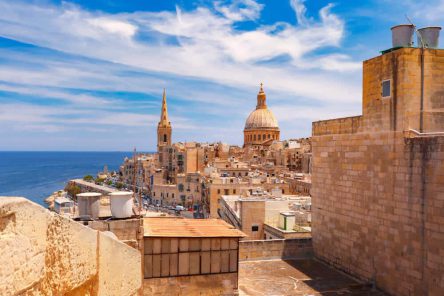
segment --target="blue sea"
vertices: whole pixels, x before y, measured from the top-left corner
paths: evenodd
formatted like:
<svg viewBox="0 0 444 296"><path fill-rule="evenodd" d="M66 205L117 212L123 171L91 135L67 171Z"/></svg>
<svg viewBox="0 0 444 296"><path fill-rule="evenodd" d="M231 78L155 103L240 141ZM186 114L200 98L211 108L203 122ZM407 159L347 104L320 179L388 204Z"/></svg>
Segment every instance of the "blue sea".
<svg viewBox="0 0 444 296"><path fill-rule="evenodd" d="M44 206L44 199L57 190L63 189L67 181L74 178L80 178L88 174L94 175L103 170L104 165L108 165L108 171L117 170L126 156L131 157L132 152L0 152L0 196L20 196L25 197Z"/></svg>

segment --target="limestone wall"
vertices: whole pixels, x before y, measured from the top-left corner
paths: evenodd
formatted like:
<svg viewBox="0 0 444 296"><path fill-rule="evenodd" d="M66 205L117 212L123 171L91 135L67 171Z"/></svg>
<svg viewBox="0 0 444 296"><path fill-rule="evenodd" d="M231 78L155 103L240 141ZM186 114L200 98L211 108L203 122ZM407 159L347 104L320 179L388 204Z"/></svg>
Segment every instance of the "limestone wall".
<svg viewBox="0 0 444 296"><path fill-rule="evenodd" d="M299 239L291 239L261 240L239 241L239 261L254 260L281 259L302 259L311 258L313 255L313 251L311 238L303 238Z"/></svg>
<svg viewBox="0 0 444 296"><path fill-rule="evenodd" d="M233 273L213 274L187 276L160 278L144 279L144 295L221 295L236 295L238 284L238 272Z"/></svg>
<svg viewBox="0 0 444 296"><path fill-rule="evenodd" d="M141 290L142 281L141 266L141 256L138 251L99 232L51 212L23 198L0 197L0 295L137 295Z"/></svg>
<svg viewBox="0 0 444 296"><path fill-rule="evenodd" d="M314 122L312 124L312 132L313 136L317 135L336 134L345 134L356 133L360 128L362 124L362 116L353 116L355 117L350 117L334 119Z"/></svg>
<svg viewBox="0 0 444 296"><path fill-rule="evenodd" d="M312 139L314 161L312 180L312 226L313 246L316 255L346 271L374 283L379 287L394 295L444 295L444 137L405 138L401 132L379 132L315 136Z"/></svg>

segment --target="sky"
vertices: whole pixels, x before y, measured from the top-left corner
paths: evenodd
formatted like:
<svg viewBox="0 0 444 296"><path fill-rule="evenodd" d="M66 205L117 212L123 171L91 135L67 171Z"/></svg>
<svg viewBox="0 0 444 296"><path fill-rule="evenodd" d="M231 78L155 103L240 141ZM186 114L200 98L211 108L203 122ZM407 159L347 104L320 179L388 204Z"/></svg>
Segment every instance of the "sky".
<svg viewBox="0 0 444 296"><path fill-rule="evenodd" d="M405 14L418 26L443 25L444 0L415 1L381 0L358 1L346 0L329 1L319 0L223 0L217 1L155 0L77 0L69 1L47 0L23 1L0 0L0 150L53 151L130 151L135 147L140 151L154 151L156 146L156 126L160 116L162 93L166 88L170 120L173 127L173 141L221 142L242 145L245 120L255 106L259 84L263 82L269 108L273 111L280 125L282 140L310 136L313 121L361 114L362 61L379 55L381 51L391 47L390 27L406 22Z"/></svg>

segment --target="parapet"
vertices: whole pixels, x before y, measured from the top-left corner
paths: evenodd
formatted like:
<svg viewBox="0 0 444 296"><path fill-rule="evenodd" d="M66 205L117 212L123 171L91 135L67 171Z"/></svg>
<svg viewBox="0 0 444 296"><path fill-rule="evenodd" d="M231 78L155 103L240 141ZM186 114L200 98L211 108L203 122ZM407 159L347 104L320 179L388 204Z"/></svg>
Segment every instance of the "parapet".
<svg viewBox="0 0 444 296"><path fill-rule="evenodd" d="M357 133L361 127L362 123L362 116L355 116L353 117L348 117L328 120L318 121L312 123L312 136L317 136L335 134L350 134Z"/></svg>
<svg viewBox="0 0 444 296"><path fill-rule="evenodd" d="M38 205L24 198L16 197L0 197L0 263L0 295L135 295L141 292L142 284L141 256L139 251L130 247L119 241L112 238L101 232L91 229L71 220L49 211Z"/></svg>

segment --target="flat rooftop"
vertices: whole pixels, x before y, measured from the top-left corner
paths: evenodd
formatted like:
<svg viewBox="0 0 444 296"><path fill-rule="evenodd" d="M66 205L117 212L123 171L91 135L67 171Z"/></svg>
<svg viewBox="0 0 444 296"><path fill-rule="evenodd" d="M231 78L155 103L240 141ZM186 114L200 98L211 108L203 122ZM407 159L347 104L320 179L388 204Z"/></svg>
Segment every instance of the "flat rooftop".
<svg viewBox="0 0 444 296"><path fill-rule="evenodd" d="M101 185L95 184L96 183L86 181L82 179L73 179L69 181L71 181L84 186L87 186L94 189L99 190L110 193L110 192L114 192L118 191L117 189Z"/></svg>
<svg viewBox="0 0 444 296"><path fill-rule="evenodd" d="M278 260L250 261L241 261L239 265L239 295L254 295L259 296L264 295L329 295L333 296L337 295L370 296L386 296L383 292L377 291L366 285L362 285L353 279L331 267L323 263L313 259L293 260Z"/></svg>
<svg viewBox="0 0 444 296"><path fill-rule="evenodd" d="M149 217L144 219L144 236L147 237L223 237L245 237L246 235L221 219L191 219L172 217Z"/></svg>

